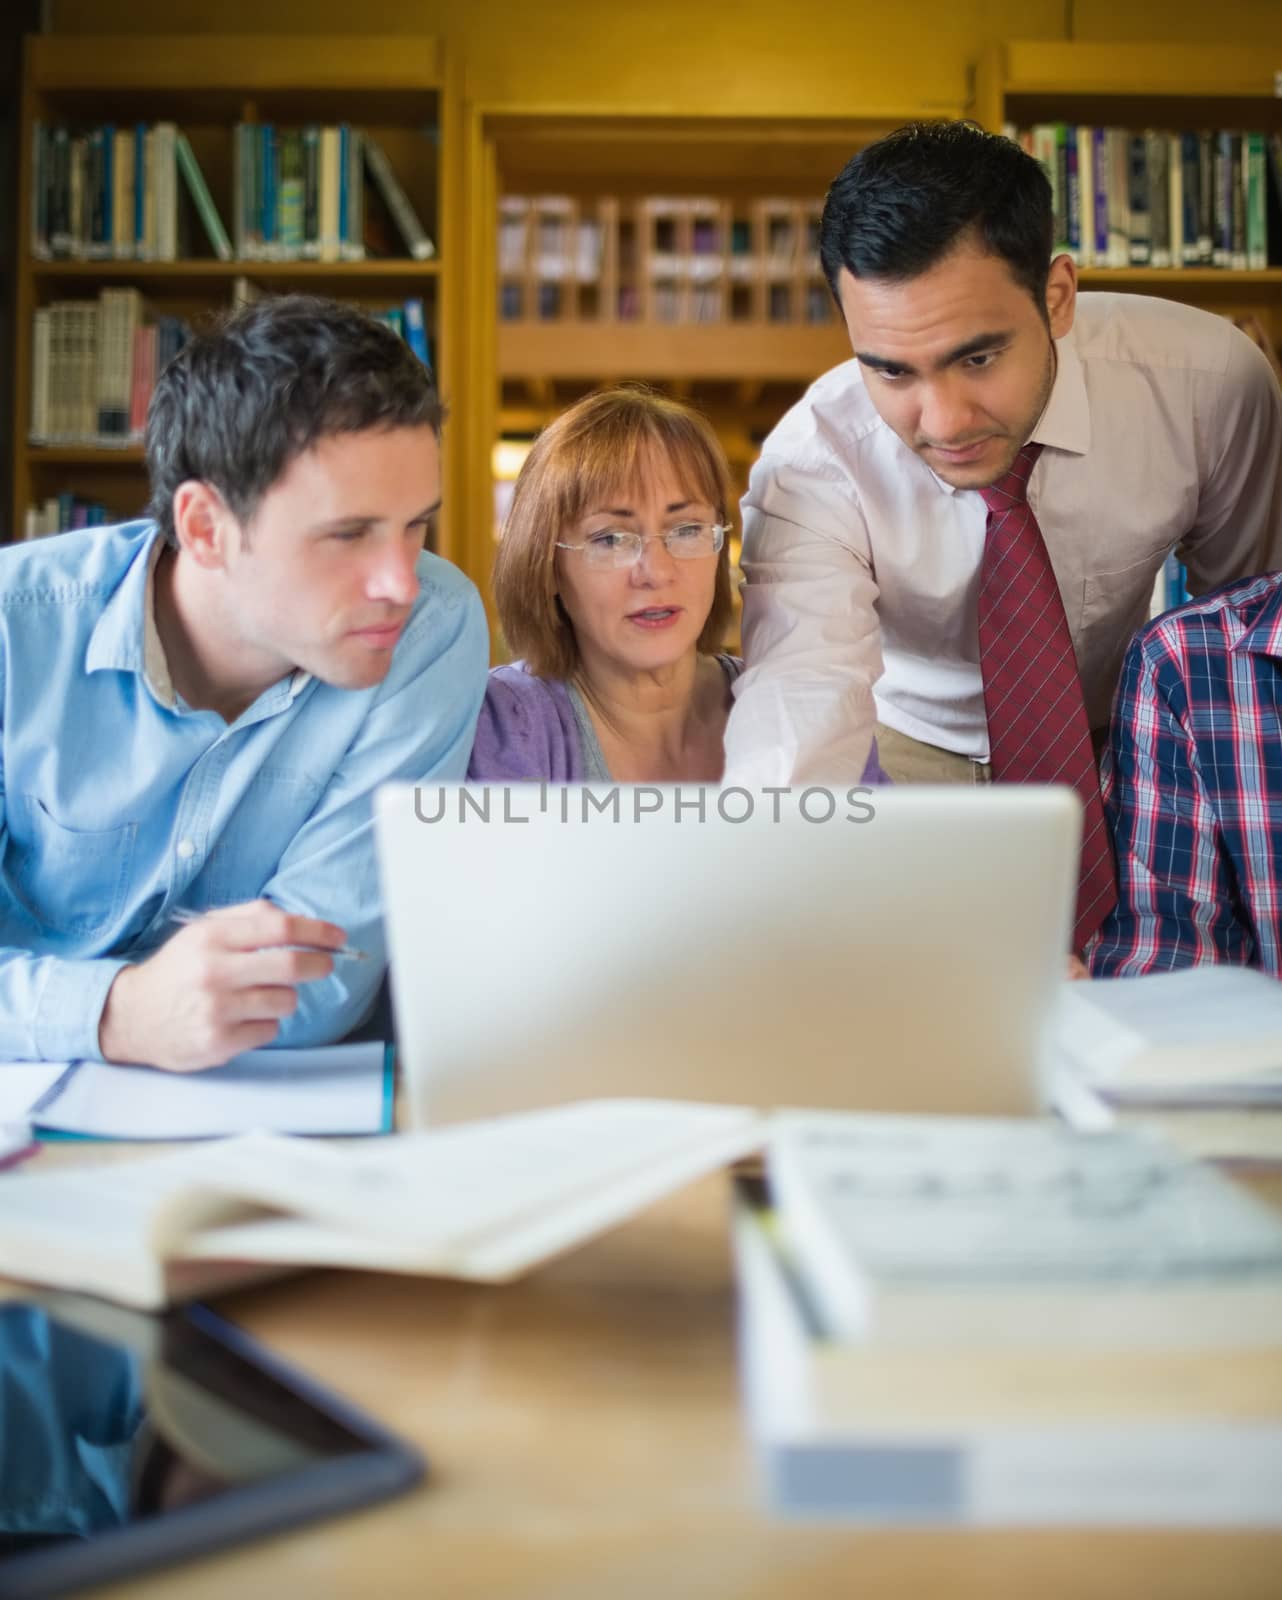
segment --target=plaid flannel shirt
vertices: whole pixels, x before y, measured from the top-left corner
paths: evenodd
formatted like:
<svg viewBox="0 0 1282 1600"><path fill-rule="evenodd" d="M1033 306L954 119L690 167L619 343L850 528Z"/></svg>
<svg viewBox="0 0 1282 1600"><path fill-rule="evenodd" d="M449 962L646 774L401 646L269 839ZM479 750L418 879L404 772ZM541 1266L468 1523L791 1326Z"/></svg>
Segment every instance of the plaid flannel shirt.
<svg viewBox="0 0 1282 1600"><path fill-rule="evenodd" d="M1103 795L1118 864L1119 903L1085 953L1093 976L1130 976L1216 961L1250 965L1282 977L1282 926L1279 915L1279 888L1282 881L1282 572L1230 585L1158 618L1138 634L1128 650L1114 707L1110 745L1101 770Z"/></svg>

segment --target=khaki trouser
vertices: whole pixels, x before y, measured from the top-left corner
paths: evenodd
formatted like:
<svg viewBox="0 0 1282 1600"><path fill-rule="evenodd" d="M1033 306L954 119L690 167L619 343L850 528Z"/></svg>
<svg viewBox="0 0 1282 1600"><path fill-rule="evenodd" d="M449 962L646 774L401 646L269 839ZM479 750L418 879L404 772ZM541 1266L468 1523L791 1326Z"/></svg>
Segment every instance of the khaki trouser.
<svg viewBox="0 0 1282 1600"><path fill-rule="evenodd" d="M879 723L876 730L879 760L883 769L894 783L966 783L979 784L992 782L991 766L914 739Z"/></svg>

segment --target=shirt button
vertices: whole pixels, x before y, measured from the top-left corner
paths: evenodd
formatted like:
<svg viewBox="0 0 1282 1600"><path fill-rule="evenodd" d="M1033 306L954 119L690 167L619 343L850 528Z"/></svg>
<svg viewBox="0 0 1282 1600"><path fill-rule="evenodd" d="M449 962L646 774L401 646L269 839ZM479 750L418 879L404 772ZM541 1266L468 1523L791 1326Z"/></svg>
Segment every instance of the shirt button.
<svg viewBox="0 0 1282 1600"><path fill-rule="evenodd" d="M186 860L191 858L196 852L196 847L192 840L188 839L182 839L177 846L177 854L180 859Z"/></svg>

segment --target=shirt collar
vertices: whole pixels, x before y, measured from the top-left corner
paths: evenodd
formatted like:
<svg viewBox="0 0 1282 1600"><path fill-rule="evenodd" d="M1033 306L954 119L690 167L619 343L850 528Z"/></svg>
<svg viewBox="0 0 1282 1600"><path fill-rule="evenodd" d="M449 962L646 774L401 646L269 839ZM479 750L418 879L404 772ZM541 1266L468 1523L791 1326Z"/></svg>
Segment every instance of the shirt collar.
<svg viewBox="0 0 1282 1600"><path fill-rule="evenodd" d="M1084 456L1089 451L1091 440L1090 412L1083 368L1076 348L1074 332L1071 328L1064 336L1055 341L1056 371L1051 393L1042 415L1029 439L1050 448Z"/></svg>
<svg viewBox="0 0 1282 1600"><path fill-rule="evenodd" d="M1083 456L1089 450L1091 439L1089 404L1082 364L1076 349L1074 330L1055 340L1056 371L1048 401L1028 440L1049 448ZM965 492L948 483L928 468L939 487L950 494Z"/></svg>
<svg viewBox="0 0 1282 1600"><path fill-rule="evenodd" d="M1230 649L1282 659L1282 583L1264 595L1262 604L1253 619L1249 621L1236 641L1230 645Z"/></svg>
<svg viewBox="0 0 1282 1600"><path fill-rule="evenodd" d="M92 633L85 659L86 671L117 670L141 674L158 703L173 711L179 704L155 618L155 576L165 545L158 526L147 543L139 549L123 579L108 601ZM309 684L313 675L298 667L268 693L262 708L265 714L291 704Z"/></svg>
<svg viewBox="0 0 1282 1600"><path fill-rule="evenodd" d="M137 551L118 586L108 600L92 632L85 658L85 671L114 670L143 674L156 697L169 706L173 704L173 692L154 620L154 574L164 543L158 526ZM155 657L163 671L163 685L153 682L149 670Z"/></svg>

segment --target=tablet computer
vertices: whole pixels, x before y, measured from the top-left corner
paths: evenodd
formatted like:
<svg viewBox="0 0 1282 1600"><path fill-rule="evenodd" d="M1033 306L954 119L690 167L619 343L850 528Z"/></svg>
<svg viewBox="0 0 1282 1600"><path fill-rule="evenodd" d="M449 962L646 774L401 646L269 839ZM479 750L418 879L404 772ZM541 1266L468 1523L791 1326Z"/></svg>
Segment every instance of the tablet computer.
<svg viewBox="0 0 1282 1600"><path fill-rule="evenodd" d="M426 1463L416 1451L202 1305L187 1306L153 1318L73 1295L51 1295L0 1304L0 1593L10 1600L59 1595L174 1562L394 1495L423 1478Z"/></svg>

